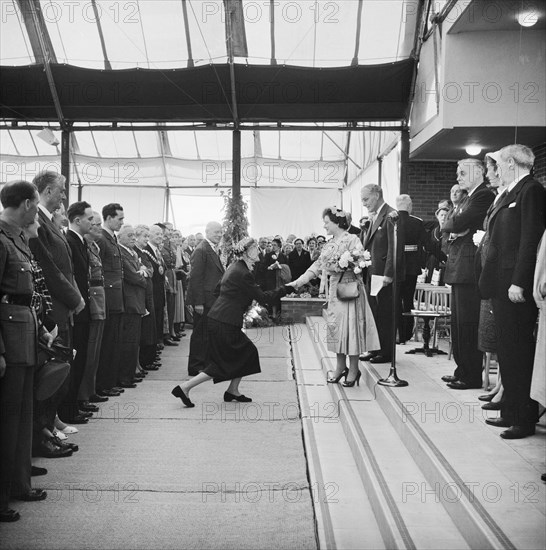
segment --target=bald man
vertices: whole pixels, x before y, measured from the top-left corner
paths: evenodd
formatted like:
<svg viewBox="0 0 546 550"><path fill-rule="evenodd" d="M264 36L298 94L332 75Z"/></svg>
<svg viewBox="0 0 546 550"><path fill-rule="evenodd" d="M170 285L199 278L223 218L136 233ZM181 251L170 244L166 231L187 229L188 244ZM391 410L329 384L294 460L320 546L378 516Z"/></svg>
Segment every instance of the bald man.
<svg viewBox="0 0 546 550"><path fill-rule="evenodd" d="M212 221L206 225L205 237L197 246L191 257L191 268L186 299L188 304L194 307L194 326L190 341L190 349L188 363L188 372L190 376L196 375L205 368L205 352L207 345L207 314L215 300L214 292L217 285L225 272L219 256L219 245L223 231L220 223Z"/></svg>

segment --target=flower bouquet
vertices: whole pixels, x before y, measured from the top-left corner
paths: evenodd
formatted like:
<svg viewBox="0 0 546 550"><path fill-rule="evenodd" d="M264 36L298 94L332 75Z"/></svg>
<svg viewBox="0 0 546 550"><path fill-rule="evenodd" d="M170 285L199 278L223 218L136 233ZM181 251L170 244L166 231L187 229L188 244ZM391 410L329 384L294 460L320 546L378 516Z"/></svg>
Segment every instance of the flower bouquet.
<svg viewBox="0 0 546 550"><path fill-rule="evenodd" d="M351 250L347 250L340 254L333 253L326 262L327 269L337 272L341 272L351 270L356 274L360 274L365 268L371 265L371 256L369 251L358 248Z"/></svg>
<svg viewBox="0 0 546 550"><path fill-rule="evenodd" d="M243 328L266 327L271 326L274 324L270 318L267 309L259 304L257 301L253 301L251 305L245 313L243 319Z"/></svg>

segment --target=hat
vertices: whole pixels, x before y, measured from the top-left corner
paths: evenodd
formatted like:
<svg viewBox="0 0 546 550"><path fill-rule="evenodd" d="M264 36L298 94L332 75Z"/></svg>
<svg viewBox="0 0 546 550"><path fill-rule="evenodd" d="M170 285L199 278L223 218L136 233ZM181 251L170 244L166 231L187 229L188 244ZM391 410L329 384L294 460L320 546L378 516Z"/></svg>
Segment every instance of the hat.
<svg viewBox="0 0 546 550"><path fill-rule="evenodd" d="M35 371L35 397L39 402L47 399L54 395L59 390L69 373L71 364L54 359L47 361Z"/></svg>
<svg viewBox="0 0 546 550"><path fill-rule="evenodd" d="M498 164L501 159L501 151L499 150L497 151L491 152L486 154L485 157L490 157L494 162ZM486 159L487 158L483 159L486 160Z"/></svg>

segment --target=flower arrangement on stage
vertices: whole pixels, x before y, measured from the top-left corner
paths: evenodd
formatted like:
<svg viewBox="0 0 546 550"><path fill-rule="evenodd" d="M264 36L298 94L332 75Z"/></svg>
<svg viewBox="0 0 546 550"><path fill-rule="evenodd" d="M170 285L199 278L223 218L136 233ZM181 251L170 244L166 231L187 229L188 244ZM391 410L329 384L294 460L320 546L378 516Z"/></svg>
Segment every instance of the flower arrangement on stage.
<svg viewBox="0 0 546 550"><path fill-rule="evenodd" d="M336 254L335 250L326 262L326 265L329 270L337 272L341 272L351 270L356 274L360 273L367 267L371 266L371 257L370 252L361 248L356 248L352 250L347 250L340 254Z"/></svg>
<svg viewBox="0 0 546 550"><path fill-rule="evenodd" d="M299 298L304 299L321 297L319 293L319 286L309 283L304 285L292 293L287 295L286 298ZM324 297L324 295L321 296Z"/></svg>
<svg viewBox="0 0 546 550"><path fill-rule="evenodd" d="M266 327L273 326L274 322L270 318L267 309L259 304L254 300L251 305L245 313L243 319L243 328Z"/></svg>

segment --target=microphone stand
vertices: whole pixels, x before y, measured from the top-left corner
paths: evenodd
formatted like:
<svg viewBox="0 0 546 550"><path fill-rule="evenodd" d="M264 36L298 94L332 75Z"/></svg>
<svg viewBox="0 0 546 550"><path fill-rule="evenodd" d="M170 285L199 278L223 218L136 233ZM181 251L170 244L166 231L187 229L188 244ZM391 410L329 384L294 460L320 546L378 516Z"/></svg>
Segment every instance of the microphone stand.
<svg viewBox="0 0 546 550"><path fill-rule="evenodd" d="M391 325L392 341L392 359L391 368L388 377L384 379L380 379L377 384L392 387L404 387L409 385L407 381L398 379L396 368L396 340L398 299L397 276L398 235L398 225L399 217L389 217L389 221L394 225L394 248L393 263L394 271L392 285L393 285L392 296L392 321Z"/></svg>

